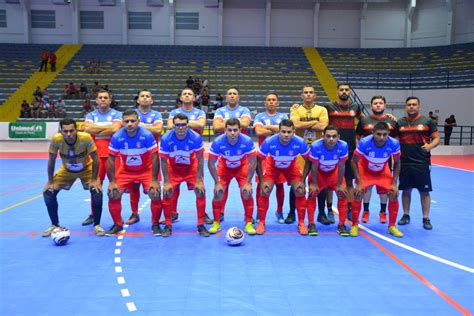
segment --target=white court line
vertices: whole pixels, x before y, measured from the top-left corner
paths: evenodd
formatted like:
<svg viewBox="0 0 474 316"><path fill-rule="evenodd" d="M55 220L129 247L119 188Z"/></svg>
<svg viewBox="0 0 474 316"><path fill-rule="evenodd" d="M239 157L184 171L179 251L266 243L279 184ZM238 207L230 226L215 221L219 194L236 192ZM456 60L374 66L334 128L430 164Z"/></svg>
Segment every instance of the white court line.
<svg viewBox="0 0 474 316"><path fill-rule="evenodd" d="M433 200L431 200L431 202L437 204L435 203L439 203L437 201Z"/></svg>
<svg viewBox="0 0 474 316"><path fill-rule="evenodd" d="M133 302L130 302L126 303L128 310L131 312L137 311L137 309L134 303Z"/></svg>
<svg viewBox="0 0 474 316"><path fill-rule="evenodd" d="M130 293L128 289L121 289L122 296L125 297L129 297L130 295Z"/></svg>
<svg viewBox="0 0 474 316"><path fill-rule="evenodd" d="M122 242L120 241L118 242L116 242L116 247L118 247L122 246Z"/></svg>
<svg viewBox="0 0 474 316"><path fill-rule="evenodd" d="M121 258L119 257L115 257L114 260L115 263L120 263L121 262Z"/></svg>
<svg viewBox="0 0 474 316"><path fill-rule="evenodd" d="M454 167L446 166L437 164L433 164L433 166L447 168L463 171L468 171L466 172L474 173L474 171L466 169Z"/></svg>
<svg viewBox="0 0 474 316"><path fill-rule="evenodd" d="M115 254L121 254L121 249L115 249Z"/></svg>
<svg viewBox="0 0 474 316"><path fill-rule="evenodd" d="M117 276L117 280L118 284L125 284L126 282L125 283L125 278L122 276L118 277Z"/></svg>
<svg viewBox="0 0 474 316"><path fill-rule="evenodd" d="M442 258L425 252L404 244L382 235L360 224L358 225L368 233L395 245L417 254L439 262L470 273L474 273L474 269Z"/></svg>
<svg viewBox="0 0 474 316"><path fill-rule="evenodd" d="M120 266L116 266L115 268L115 272L118 273L122 273L122 267Z"/></svg>

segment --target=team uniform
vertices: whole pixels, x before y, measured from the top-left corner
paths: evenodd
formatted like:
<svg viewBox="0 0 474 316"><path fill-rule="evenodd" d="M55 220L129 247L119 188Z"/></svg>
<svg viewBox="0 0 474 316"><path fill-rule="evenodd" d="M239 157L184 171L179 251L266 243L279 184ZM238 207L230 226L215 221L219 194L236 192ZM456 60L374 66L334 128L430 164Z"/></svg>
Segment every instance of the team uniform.
<svg viewBox="0 0 474 316"><path fill-rule="evenodd" d="M121 162L119 167L115 174L115 182L120 191L129 192L135 184L141 184L146 194L152 182L152 159L151 154L158 152L157 145L152 133L145 129L144 127L138 126L137 133L133 138L129 136L123 127L113 135L110 141L109 148L109 154L112 156L119 156ZM113 200L109 199L109 209L115 224L122 227L121 208L121 199ZM152 217L153 224L158 224L159 216L158 212L161 210L161 201L151 201Z"/></svg>
<svg viewBox="0 0 474 316"><path fill-rule="evenodd" d="M151 110L146 113L141 112L140 109L136 109L136 111L138 115L140 120L140 124L142 124L146 126L153 126L162 125L163 123L162 115L158 111L152 110ZM158 135L154 135L157 144L159 143L159 139Z"/></svg>
<svg viewBox="0 0 474 316"><path fill-rule="evenodd" d="M424 152L421 148L424 144L429 143L431 138L438 136L437 126L432 120L427 117L420 115L412 121L405 117L400 119L397 123L397 129L402 153L401 160L400 180L399 187L400 190L415 188L422 192L428 192L432 191L432 186L430 174L431 156L430 152Z"/></svg>
<svg viewBox="0 0 474 316"><path fill-rule="evenodd" d="M392 137L388 137L384 146L380 147L376 146L373 134L360 140L354 154L360 158L358 165L359 174L365 190L369 187L374 185L381 194L388 193L393 181L393 176L388 165L388 161L392 156L396 158L400 157L400 143ZM389 216L389 227L395 225L399 205L398 198L394 201L390 200L388 204ZM353 204L353 226L357 226L359 222L359 216L361 208L361 200L354 199Z"/></svg>
<svg viewBox="0 0 474 316"><path fill-rule="evenodd" d="M122 113L113 109L109 109L106 113L103 113L98 110L88 113L84 120L98 126L110 126L117 122L121 124L122 122ZM98 136L92 135L92 136L97 147L97 152L100 160L99 169L99 177L102 183L105 178L106 173L107 169L107 161L109 153L109 144L111 136Z"/></svg>
<svg viewBox="0 0 474 316"><path fill-rule="evenodd" d="M218 164L217 173L221 185L226 188L224 195L228 192L228 186L233 177L237 180L239 187L243 187L246 184L249 166L248 163L247 158L256 156L256 151L255 146L251 138L245 135L239 134L239 138L236 144L232 145L228 143L227 135L224 134L219 136L212 142L209 154L209 158L218 159ZM247 223L252 221L252 217L254 206L254 202L252 197L245 199L241 194L241 197L245 211L245 222ZM224 211L225 203L224 197L221 201L213 201L213 207L214 221L219 223L221 214Z"/></svg>
<svg viewBox="0 0 474 316"><path fill-rule="evenodd" d="M186 182L188 190L193 190L196 183L196 177L198 170L198 160L195 154L203 154L204 148L202 138L200 135L192 130L188 130L186 137L181 140L177 138L173 129L163 136L160 146L160 157L167 159L168 171L170 181L173 188L173 196L170 198L163 198L163 205L166 213L171 215L173 206L177 203L178 194L177 189L182 182ZM205 216L206 200L205 196L196 198L196 205L198 220L198 225L203 225ZM171 225L171 217L166 217L166 225Z"/></svg>
<svg viewBox="0 0 474 316"><path fill-rule="evenodd" d="M357 136L362 138L367 136L372 135L374 126L380 122L385 122L389 127L389 133L391 137L397 137L396 122L386 115L377 116L372 114L373 115L362 117L357 125L356 132Z"/></svg>
<svg viewBox="0 0 474 316"><path fill-rule="evenodd" d="M190 121L196 121L202 118L206 118L206 115L204 111L199 109L195 108L189 111L185 110L182 108L178 108L176 109L175 109L170 112L168 120L173 120L174 117L178 114L183 114L187 116L189 122ZM201 135L202 135L203 131L198 129L194 129L194 131Z"/></svg>
<svg viewBox="0 0 474 316"><path fill-rule="evenodd" d="M320 190L321 191L327 188L334 191L336 189L338 182L338 166L341 161L344 162L348 160L348 146L346 142L339 139L333 149L327 149L322 138L312 143L311 147L310 147L309 160L314 163L318 163L317 183ZM338 198L339 221L338 226L343 225L346 219L348 204L346 198ZM316 198L310 196L307 203L308 207L308 216L310 224L314 224L314 215L316 207ZM309 175L309 184L312 184L312 179Z"/></svg>
<svg viewBox="0 0 474 316"><path fill-rule="evenodd" d="M291 110L290 118L293 122L297 118L298 120L303 122L314 121L319 121L328 120L328 114L327 110L323 107L315 104L311 109L307 109L304 105L299 106L296 108ZM304 139L309 146L316 140L322 137L322 132L318 132L309 130L301 131L297 130L296 134Z"/></svg>
<svg viewBox="0 0 474 316"><path fill-rule="evenodd" d="M305 141L299 136L293 136L288 144L284 145L280 143L280 136L277 134L267 138L259 148L258 153L259 158L265 159L267 163L263 172L263 181L268 182L276 183L282 175L289 184L303 181L302 171L297 161L298 154L307 159L309 153L309 149ZM298 218L299 224L304 223L306 208L306 200L304 195L302 196L296 196L296 208L298 212ZM269 198L262 195L258 210L260 221L265 221L266 215L269 205Z"/></svg>
<svg viewBox="0 0 474 316"><path fill-rule="evenodd" d="M222 107L217 109L214 115L214 120L217 118L222 118L220 119L227 120L232 118L236 118L239 119L244 117L248 117L251 121L252 120L251 116L250 111L247 107L244 107L239 105L233 109L231 109L227 106ZM242 132L244 134L248 134L248 133L247 129L243 129Z"/></svg>
<svg viewBox="0 0 474 316"><path fill-rule="evenodd" d="M49 154L55 154L59 153L62 161L62 165L53 178L54 185L61 189L69 190L78 177L81 181L84 189L88 189L89 185L92 180L92 160L89 155L97 150L92 138L88 133L78 132L76 141L72 146L66 143L62 134L58 133L53 136L49 149Z"/></svg>

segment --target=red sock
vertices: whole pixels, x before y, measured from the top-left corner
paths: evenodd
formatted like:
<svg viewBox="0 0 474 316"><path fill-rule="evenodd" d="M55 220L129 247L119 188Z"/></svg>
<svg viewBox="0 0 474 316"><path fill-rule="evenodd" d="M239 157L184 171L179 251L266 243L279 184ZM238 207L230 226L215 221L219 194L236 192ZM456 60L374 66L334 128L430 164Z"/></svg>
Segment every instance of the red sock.
<svg viewBox="0 0 474 316"><path fill-rule="evenodd" d="M359 224L359 217L361 209L361 200L357 200L355 198L352 202L352 221L353 225L351 226L355 226Z"/></svg>
<svg viewBox="0 0 474 316"><path fill-rule="evenodd" d="M174 188L173 189L173 198L172 211L173 213L177 213L178 212L177 209L178 200L180 193L180 189L179 185Z"/></svg>
<svg viewBox="0 0 474 316"><path fill-rule="evenodd" d="M224 190L224 194L222 200L222 204L221 213L224 214L224 211L227 199L228 199L228 187Z"/></svg>
<svg viewBox="0 0 474 316"><path fill-rule="evenodd" d="M196 205L198 221L198 225L204 225L205 212L206 206L206 198L204 197L196 197Z"/></svg>
<svg viewBox="0 0 474 316"><path fill-rule="evenodd" d="M123 221L121 215L121 198L119 199L113 200L109 199L108 205L110 213L114 223L119 226L123 226Z"/></svg>
<svg viewBox="0 0 474 316"><path fill-rule="evenodd" d="M338 226L342 225L344 224L347 217L347 215L348 203L346 198L342 199L340 199L338 198L337 204L339 215L339 219Z"/></svg>
<svg viewBox="0 0 474 316"><path fill-rule="evenodd" d="M254 209L254 202L253 197L247 198L249 199L244 199L244 198L241 194L241 197L245 212L245 222L247 223L252 221L252 217Z"/></svg>
<svg viewBox="0 0 474 316"><path fill-rule="evenodd" d="M161 199L154 201L152 200L150 205L152 217L152 225L158 224L162 213L163 208L162 201Z"/></svg>
<svg viewBox="0 0 474 316"><path fill-rule="evenodd" d="M269 197L267 196L266 196L261 195L257 196L257 207L258 217L261 222L262 220L264 224L265 222L266 216L269 206Z"/></svg>
<svg viewBox="0 0 474 316"><path fill-rule="evenodd" d="M276 189L277 207L277 212L282 213L283 210L284 198L285 193L283 184L276 184Z"/></svg>
<svg viewBox="0 0 474 316"><path fill-rule="evenodd" d="M171 198L163 198L162 203L163 209L165 216L165 225L172 225L172 217L171 219L173 204L173 199Z"/></svg>
<svg viewBox="0 0 474 316"><path fill-rule="evenodd" d="M298 215L298 224L304 224L306 209L306 204L307 204L305 196L296 196L295 199L295 203Z"/></svg>
<svg viewBox="0 0 474 316"><path fill-rule="evenodd" d="M317 205L317 201L316 196L314 197L309 197L307 200L307 205L308 219L308 223L310 224L314 224L315 222L315 210Z"/></svg>
<svg viewBox="0 0 474 316"><path fill-rule="evenodd" d="M399 203L398 198L397 200L391 201L389 200L388 206L389 218L389 227L391 226L395 226L397 216L399 208Z"/></svg>
<svg viewBox="0 0 474 316"><path fill-rule="evenodd" d="M130 192L130 201L131 209L133 214L138 214L138 208L140 197L140 188L138 187L132 187L132 189Z"/></svg>
<svg viewBox="0 0 474 316"><path fill-rule="evenodd" d="M212 202L213 216L213 220L217 222L220 222L220 219L223 207L222 204L223 206L222 199L221 201L217 201L213 200Z"/></svg>
<svg viewBox="0 0 474 316"><path fill-rule="evenodd" d="M257 184L256 193L256 198L257 212L260 212L258 211L260 208L261 195L260 190L260 183Z"/></svg>

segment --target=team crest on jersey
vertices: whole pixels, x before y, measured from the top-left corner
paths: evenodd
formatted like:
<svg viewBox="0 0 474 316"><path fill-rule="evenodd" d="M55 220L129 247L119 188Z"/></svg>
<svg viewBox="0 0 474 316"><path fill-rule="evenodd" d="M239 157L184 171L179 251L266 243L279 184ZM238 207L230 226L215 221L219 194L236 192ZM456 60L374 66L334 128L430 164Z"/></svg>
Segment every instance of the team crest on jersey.
<svg viewBox="0 0 474 316"><path fill-rule="evenodd" d="M386 153L385 151L383 154L383 157L387 157L388 155L387 151Z"/></svg>
<svg viewBox="0 0 474 316"><path fill-rule="evenodd" d="M107 121L112 121L112 116L108 116L107 119Z"/></svg>
<svg viewBox="0 0 474 316"><path fill-rule="evenodd" d="M334 161L335 160L339 157L335 154L334 156L333 156Z"/></svg>
<svg viewBox="0 0 474 316"><path fill-rule="evenodd" d="M185 147L186 152L187 151L189 151L189 146L187 144Z"/></svg>
<svg viewBox="0 0 474 316"><path fill-rule="evenodd" d="M294 151L293 150L289 150L289 155L292 156L294 155Z"/></svg>
<svg viewBox="0 0 474 316"><path fill-rule="evenodd" d="M417 127L418 130L423 130L424 128L422 124L419 124Z"/></svg>
<svg viewBox="0 0 474 316"><path fill-rule="evenodd" d="M136 148L141 148L142 145L141 142L136 142Z"/></svg>
<svg viewBox="0 0 474 316"><path fill-rule="evenodd" d="M152 118L150 117L149 117L146 119L147 123L151 123L152 122Z"/></svg>
<svg viewBox="0 0 474 316"><path fill-rule="evenodd" d="M237 154L240 155L242 154L242 150L238 149L240 150L237 150Z"/></svg>
<svg viewBox="0 0 474 316"><path fill-rule="evenodd" d="M195 120L196 119L195 115L191 115L189 119L191 120Z"/></svg>

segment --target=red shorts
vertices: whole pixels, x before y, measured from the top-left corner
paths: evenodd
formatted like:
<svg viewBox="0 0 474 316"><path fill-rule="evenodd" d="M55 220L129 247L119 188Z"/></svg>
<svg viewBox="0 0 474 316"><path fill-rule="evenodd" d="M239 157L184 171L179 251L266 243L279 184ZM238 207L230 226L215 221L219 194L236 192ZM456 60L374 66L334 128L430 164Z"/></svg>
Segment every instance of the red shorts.
<svg viewBox="0 0 474 316"><path fill-rule="evenodd" d="M120 169L116 174L116 184L119 189L124 192L130 192L134 185L138 184L142 185L144 189L144 193L147 193L152 181L152 170L148 170L137 172L131 172Z"/></svg>
<svg viewBox="0 0 474 316"><path fill-rule="evenodd" d="M283 183L287 182L283 174L282 173L276 182L273 183L277 184L285 184ZM268 157L266 159L262 160L262 171L265 176L266 167L268 158ZM256 183L258 184L260 182L257 174L256 176Z"/></svg>
<svg viewBox="0 0 474 316"><path fill-rule="evenodd" d="M226 164L219 164L218 166L217 173L219 177L220 181L220 184L226 188L234 177L237 181L240 188L244 186L247 182L248 168L248 164L246 163L239 166L241 167L235 168L229 168L224 165Z"/></svg>
<svg viewBox="0 0 474 316"><path fill-rule="evenodd" d="M194 165L183 167L173 167L168 164L168 172L171 183L174 189L182 183L182 182L186 182L188 190L194 190L196 183L197 167L197 163L193 164Z"/></svg>
<svg viewBox="0 0 474 316"><path fill-rule="evenodd" d="M301 170L298 165L299 164L294 164L292 167L283 169L276 168L270 164L267 164L265 170L263 178L266 182L279 183L280 178L283 177L288 184L292 184L293 183L302 181L302 174Z"/></svg>
<svg viewBox="0 0 474 316"><path fill-rule="evenodd" d="M391 173L390 169L387 164L382 171L377 173L374 173L367 170L365 168L359 167L359 174L365 191L369 187L374 185L377 189L377 194L383 194L388 193L392 184L393 180L393 176Z"/></svg>
<svg viewBox="0 0 474 316"><path fill-rule="evenodd" d="M338 177L338 169L336 168L335 170L328 172L324 172L320 170L318 172L317 178L318 186L321 191L327 188L334 191L336 190ZM311 176L308 177L309 181L309 185L310 184L312 183ZM345 183L345 179L343 177L343 184Z"/></svg>

